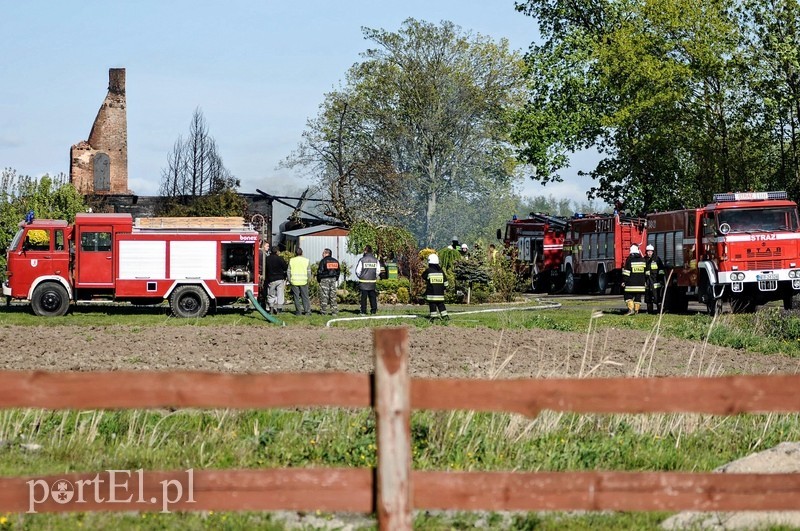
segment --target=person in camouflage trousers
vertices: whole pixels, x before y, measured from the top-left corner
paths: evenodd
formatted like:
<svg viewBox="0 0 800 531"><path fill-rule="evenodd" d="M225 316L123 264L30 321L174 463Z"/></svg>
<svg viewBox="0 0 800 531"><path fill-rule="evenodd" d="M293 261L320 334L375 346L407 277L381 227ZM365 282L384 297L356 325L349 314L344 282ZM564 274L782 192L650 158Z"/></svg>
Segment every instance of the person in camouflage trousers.
<svg viewBox="0 0 800 531"><path fill-rule="evenodd" d="M340 265L338 261L332 257L332 251L327 248L323 250L323 257L319 264L316 277L318 281L319 285L321 312L324 315L330 312L333 316L338 314L337 294L338 281L340 274Z"/></svg>

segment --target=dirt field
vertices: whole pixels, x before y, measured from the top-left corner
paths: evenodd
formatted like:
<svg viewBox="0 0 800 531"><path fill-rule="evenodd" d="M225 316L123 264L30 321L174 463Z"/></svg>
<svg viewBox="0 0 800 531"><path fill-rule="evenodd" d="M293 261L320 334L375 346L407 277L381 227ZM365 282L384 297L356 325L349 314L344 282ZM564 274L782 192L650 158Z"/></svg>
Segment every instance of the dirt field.
<svg viewBox="0 0 800 531"><path fill-rule="evenodd" d="M0 325L0 370L90 371L95 370L196 370L230 372L317 371L347 371L370 372L373 366L371 330L303 327L169 326L162 327L86 326L27 327ZM507 360L498 377L609 376L638 375L716 375L734 373L796 373L800 367L800 360L786 357L755 354L688 341L660 338L655 343L642 331L601 330L587 339L587 334L541 330L496 331L484 328L469 329L453 326L434 326L427 328L411 328L411 372L416 376L484 378L494 374Z"/></svg>
<svg viewBox="0 0 800 531"><path fill-rule="evenodd" d="M188 326L140 327L118 326L66 326L32 327L0 325L0 370L92 371L97 370L198 370L227 372L294 371L372 371L372 329L344 329L295 326L287 327ZM411 372L416 376L485 378L490 376L511 377L693 375L796 373L800 367L800 360L786 357L755 354L689 341L661 338L654 342L645 332L609 329L592 334L539 330L496 331L485 328L466 329L454 326L437 326L411 329ZM711 518L715 528L751 528L769 521L800 526L800 513L700 513L703 518ZM800 470L800 451L776 449L779 460L760 454L748 458L748 472L779 472ZM346 523L338 519L313 522L293 512L282 512L277 516L289 526L317 525L321 528L342 528ZM680 514L664 524L669 529L701 524L696 513ZM373 523L370 519L360 518L361 525Z"/></svg>

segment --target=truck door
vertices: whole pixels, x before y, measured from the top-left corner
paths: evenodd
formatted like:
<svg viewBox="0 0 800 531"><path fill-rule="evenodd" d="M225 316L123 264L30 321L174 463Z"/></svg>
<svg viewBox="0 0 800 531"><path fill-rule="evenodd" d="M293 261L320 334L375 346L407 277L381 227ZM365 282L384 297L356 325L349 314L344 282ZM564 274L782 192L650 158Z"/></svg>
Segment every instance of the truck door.
<svg viewBox="0 0 800 531"><path fill-rule="evenodd" d="M80 286L105 287L113 287L113 277L112 226L82 226L76 244L80 247L77 251L76 284Z"/></svg>
<svg viewBox="0 0 800 531"><path fill-rule="evenodd" d="M53 275L53 269L52 234L50 229L44 229L32 228L27 231L21 246L17 253L19 262L28 264L27 265L16 269L13 274L21 276L16 283L21 286L29 286L39 277Z"/></svg>

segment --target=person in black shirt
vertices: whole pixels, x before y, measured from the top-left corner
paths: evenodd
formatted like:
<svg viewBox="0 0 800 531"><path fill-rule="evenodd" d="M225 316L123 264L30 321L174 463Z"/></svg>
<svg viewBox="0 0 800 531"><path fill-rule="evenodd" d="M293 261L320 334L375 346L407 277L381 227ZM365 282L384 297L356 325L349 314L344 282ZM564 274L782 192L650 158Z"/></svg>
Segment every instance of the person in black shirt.
<svg viewBox="0 0 800 531"><path fill-rule="evenodd" d="M316 277L319 284L321 311L321 314L325 315L329 312L333 315L338 315L337 293L338 281L340 274L340 266L339 261L332 257L332 251L327 248L323 250L323 257L319 264Z"/></svg>
<svg viewBox="0 0 800 531"><path fill-rule="evenodd" d="M285 300L285 284L288 266L286 262L280 255L276 249L272 249L271 253L267 257L265 261L265 269L266 299L270 313L277 314L283 307Z"/></svg>

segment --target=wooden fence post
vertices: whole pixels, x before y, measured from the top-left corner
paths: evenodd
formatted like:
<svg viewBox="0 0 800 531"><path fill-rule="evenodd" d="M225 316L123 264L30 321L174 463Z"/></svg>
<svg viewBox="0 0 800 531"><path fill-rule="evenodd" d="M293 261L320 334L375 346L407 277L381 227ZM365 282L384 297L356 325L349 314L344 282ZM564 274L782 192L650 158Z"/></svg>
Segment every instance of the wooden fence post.
<svg viewBox="0 0 800 531"><path fill-rule="evenodd" d="M408 371L409 345L407 328L375 329L374 336L375 370L375 403L377 442L377 457L376 506L379 530L412 530L411 472L410 407L410 381Z"/></svg>

